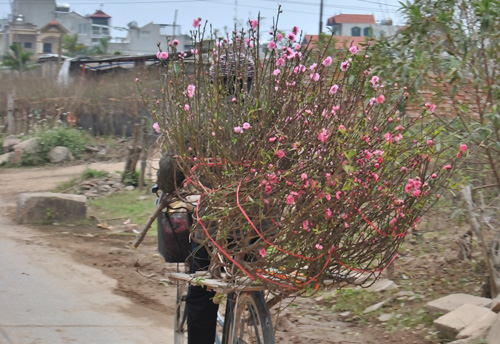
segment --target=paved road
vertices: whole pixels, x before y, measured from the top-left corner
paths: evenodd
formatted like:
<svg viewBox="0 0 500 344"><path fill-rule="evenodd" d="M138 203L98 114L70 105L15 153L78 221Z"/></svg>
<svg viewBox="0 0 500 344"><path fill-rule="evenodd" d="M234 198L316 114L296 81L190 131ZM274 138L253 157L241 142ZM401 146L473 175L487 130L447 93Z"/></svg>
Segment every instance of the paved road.
<svg viewBox="0 0 500 344"><path fill-rule="evenodd" d="M171 329L172 317L135 304L123 297L114 295L112 291L116 281L102 274L100 270L86 266L72 260L70 256L52 247L33 229L12 223L6 217L2 217L6 198L0 200L0 344L143 344L169 344L173 342ZM6 175L0 173L0 180Z"/></svg>

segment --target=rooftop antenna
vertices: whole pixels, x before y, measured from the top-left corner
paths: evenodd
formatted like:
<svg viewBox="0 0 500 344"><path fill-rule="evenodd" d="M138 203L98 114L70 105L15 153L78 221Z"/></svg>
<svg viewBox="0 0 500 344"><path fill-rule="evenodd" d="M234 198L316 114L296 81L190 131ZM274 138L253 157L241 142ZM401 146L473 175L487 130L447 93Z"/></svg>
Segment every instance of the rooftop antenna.
<svg viewBox="0 0 500 344"><path fill-rule="evenodd" d="M235 0L235 4L234 9L235 13L234 14L234 21L235 25L237 25L238 17L238 0Z"/></svg>

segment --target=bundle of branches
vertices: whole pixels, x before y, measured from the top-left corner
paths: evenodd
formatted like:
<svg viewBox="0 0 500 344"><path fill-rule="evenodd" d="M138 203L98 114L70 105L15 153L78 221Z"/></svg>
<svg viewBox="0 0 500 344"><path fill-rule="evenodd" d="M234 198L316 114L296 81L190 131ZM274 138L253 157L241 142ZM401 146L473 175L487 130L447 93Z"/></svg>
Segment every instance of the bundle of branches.
<svg viewBox="0 0 500 344"><path fill-rule="evenodd" d="M161 91L146 97L158 131L164 134L167 148L174 156L187 185L201 196L195 211L195 237L212 251L212 271L216 276L223 266L229 281L248 278L288 293L300 292L310 288L337 286L340 281L350 281L362 273L376 275L392 262L409 229L417 224L421 216L435 201L446 180L454 170L457 162L444 161L443 153L454 149L438 143L441 129L425 118L435 109L433 104L424 105L421 114L409 118L404 111L408 95L403 87L386 84L370 71L369 43L361 47L351 46L343 59L336 61L326 54L328 45L320 51L311 47L301 47L298 27L284 37L274 25L263 50L258 20L250 20L247 30L234 31L220 38L199 25L193 32L194 75L186 77L187 62L176 49L175 42L170 43L167 51L161 51L163 83ZM181 56L175 61L168 56ZM246 85L250 76L252 85Z"/></svg>

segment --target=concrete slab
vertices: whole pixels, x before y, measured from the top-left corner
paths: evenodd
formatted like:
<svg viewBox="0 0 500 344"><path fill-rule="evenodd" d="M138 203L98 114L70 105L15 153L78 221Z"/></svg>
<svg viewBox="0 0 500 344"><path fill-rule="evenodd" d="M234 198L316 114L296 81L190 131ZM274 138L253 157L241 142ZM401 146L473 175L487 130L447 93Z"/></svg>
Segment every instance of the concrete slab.
<svg viewBox="0 0 500 344"><path fill-rule="evenodd" d="M434 325L442 338L455 339L459 332L463 330L468 326L478 319L492 312L487 308L475 305L465 304L450 312L440 317L434 321Z"/></svg>
<svg viewBox="0 0 500 344"><path fill-rule="evenodd" d="M438 317L454 310L458 308L463 305L467 304L485 307L489 307L492 301L491 299L487 298L480 297L468 294L460 293L455 294L451 294L441 298L431 301L426 304L430 314L434 318Z"/></svg>

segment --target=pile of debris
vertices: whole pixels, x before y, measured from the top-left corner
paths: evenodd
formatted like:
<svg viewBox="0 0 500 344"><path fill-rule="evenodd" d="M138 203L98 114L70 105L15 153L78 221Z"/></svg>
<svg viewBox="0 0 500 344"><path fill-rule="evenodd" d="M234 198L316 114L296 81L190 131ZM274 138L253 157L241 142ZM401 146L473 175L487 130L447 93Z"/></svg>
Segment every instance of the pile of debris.
<svg viewBox="0 0 500 344"><path fill-rule="evenodd" d="M89 198L106 197L110 196L116 192L126 191L130 191L134 190L134 186L127 186L121 182L121 175L117 173L111 173L108 177L100 178L88 179L81 181L69 189L63 191L66 192L70 192L78 194L84 195Z"/></svg>
<svg viewBox="0 0 500 344"><path fill-rule="evenodd" d="M449 344L469 344L490 343L488 344L500 343L500 296L493 300L488 298L474 296L467 294L452 294L427 303L427 307L431 316L435 318L434 325L439 332L440 337L450 340L456 340Z"/></svg>

